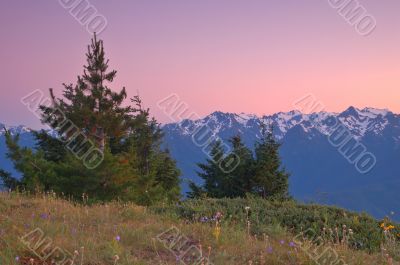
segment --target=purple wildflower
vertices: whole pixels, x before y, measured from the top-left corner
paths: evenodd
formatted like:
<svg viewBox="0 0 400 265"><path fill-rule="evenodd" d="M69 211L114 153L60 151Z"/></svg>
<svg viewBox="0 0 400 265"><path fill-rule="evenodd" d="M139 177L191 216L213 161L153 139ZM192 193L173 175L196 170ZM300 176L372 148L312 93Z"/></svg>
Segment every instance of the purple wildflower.
<svg viewBox="0 0 400 265"><path fill-rule="evenodd" d="M273 248L272 247L268 247L267 252L268 253L272 253L273 252Z"/></svg>
<svg viewBox="0 0 400 265"><path fill-rule="evenodd" d="M44 213L40 215L40 218L45 219L49 218L47 217L49 216L45 213Z"/></svg>
<svg viewBox="0 0 400 265"><path fill-rule="evenodd" d="M200 219L200 223L201 221L203 223L208 222L208 217L201 217Z"/></svg>

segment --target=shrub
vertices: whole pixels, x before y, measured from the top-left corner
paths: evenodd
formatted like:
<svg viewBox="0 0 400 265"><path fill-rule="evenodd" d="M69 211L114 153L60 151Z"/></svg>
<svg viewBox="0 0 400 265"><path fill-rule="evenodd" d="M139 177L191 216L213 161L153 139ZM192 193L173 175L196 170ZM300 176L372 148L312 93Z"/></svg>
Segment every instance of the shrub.
<svg viewBox="0 0 400 265"><path fill-rule="evenodd" d="M293 235L297 235L306 230L311 229L327 241L337 243L337 234L339 239L343 239L343 228L345 227L347 231L352 230L353 234L349 239L348 245L356 249L365 249L371 251L376 251L380 249L380 245L383 240L383 236L382 229L379 221L364 213L359 214L350 211L335 207L325 206L310 204L301 204L294 201L270 201L259 198L249 197L248 198L187 200L178 205L163 208L153 207L152 209L157 212L167 212L178 215L179 217L191 222L208 222L218 212L223 213L222 223L229 225L237 225L239 229L246 229L247 225L247 220L250 221L250 229L252 234L261 235L268 233L271 227L282 227Z"/></svg>

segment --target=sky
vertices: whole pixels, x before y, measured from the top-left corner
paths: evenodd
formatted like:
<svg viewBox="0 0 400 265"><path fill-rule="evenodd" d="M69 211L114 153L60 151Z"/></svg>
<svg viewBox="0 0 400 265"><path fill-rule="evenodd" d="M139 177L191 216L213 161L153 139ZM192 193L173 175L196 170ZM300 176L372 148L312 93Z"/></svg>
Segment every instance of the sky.
<svg viewBox="0 0 400 265"><path fill-rule="evenodd" d="M331 4L334 0L167 0L85 0L97 10L96 14L108 23L99 36L104 42L106 55L110 60L110 67L118 71L116 80L109 86L116 90L126 87L130 97L139 93L145 105L161 123L171 122L170 116L157 106L157 102L175 94L187 107L189 111L197 114L201 117L215 111L252 113L260 115L292 110L296 101L311 94L330 111L339 112L350 106L386 108L400 114L400 15L400 0L360 0L355 2L364 8L366 13L376 21L376 27L367 35L361 35ZM46 94L50 86L60 96L63 83L74 83L83 70L86 49L91 37L86 24L78 21L64 5L80 0L2 0L0 4L0 122L12 125L23 124L36 128L40 126L38 118L21 103L21 98L38 89Z"/></svg>

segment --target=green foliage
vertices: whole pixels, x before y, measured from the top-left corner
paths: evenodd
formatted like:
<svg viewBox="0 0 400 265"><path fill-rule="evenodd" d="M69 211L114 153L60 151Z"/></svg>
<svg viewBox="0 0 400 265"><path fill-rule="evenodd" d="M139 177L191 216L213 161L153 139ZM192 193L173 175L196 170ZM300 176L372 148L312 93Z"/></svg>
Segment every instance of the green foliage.
<svg viewBox="0 0 400 265"><path fill-rule="evenodd" d="M15 190L20 184L20 183L17 179L12 177L11 173L5 171L0 169L0 179L1 179L4 186L10 189Z"/></svg>
<svg viewBox="0 0 400 265"><path fill-rule="evenodd" d="M130 100L135 106L125 106L124 101L128 96L124 87L117 93L108 87L116 75L116 70L108 71L108 60L106 60L102 41L97 39L95 35L86 55L87 61L83 75L78 77L76 85L64 85L63 98L56 98L50 88L51 106L40 106L42 113L42 122L52 127L58 133L55 138L44 131L34 132L37 142L36 149L22 148L18 145L19 137L6 134L6 143L8 147L8 156L14 163L15 168L24 175L20 182L11 181L11 176L5 172L0 172L5 184L12 189L18 186L29 191L55 191L78 199L84 194L94 200L110 200L115 199L130 200L140 204L147 205L160 201L177 201L180 196L179 180L180 172L168 151L161 148L163 134L157 121L149 116L149 109L144 109L138 95ZM92 168L82 160L89 154L91 149L101 153L99 166Z"/></svg>
<svg viewBox="0 0 400 265"><path fill-rule="evenodd" d="M267 132L263 126L262 129L262 136L261 141L256 144L255 152L256 156L255 163L254 174L255 192L264 198L270 197L281 198L288 198L288 181L289 175L283 168L279 156L279 152L280 144L276 142L273 136L273 130L272 126Z"/></svg>
<svg viewBox="0 0 400 265"><path fill-rule="evenodd" d="M235 136L230 139L230 143L232 147L232 151L226 155L221 142L217 140L214 144L210 153L211 158L206 160L206 162L198 164L200 171L198 174L204 181L203 186L198 186L194 183L190 183L191 192L189 194L190 198L206 197L219 198L229 197L227 198L243 197L249 193L258 195L264 198L288 199L288 179L289 175L282 166L279 155L280 144L276 142L273 136L272 128L267 132L263 126L262 137L255 147L255 158L252 153L244 144L239 135ZM220 161L237 161L233 170L227 171L222 168Z"/></svg>
<svg viewBox="0 0 400 265"><path fill-rule="evenodd" d="M271 234L270 227L282 227L295 236L309 229L315 231L317 235L329 240L329 229L333 229L338 228L339 237L342 237L342 229L343 225L355 232L349 243L353 247L359 249L366 249L372 251L378 251L383 238L382 230L378 221L366 214L359 214L335 207L316 205L299 204L292 200L282 201L272 201L263 199L259 197L250 196L246 198L225 199L216 199L188 200L183 202L178 206L170 206L168 209L155 207L151 208L156 212L169 212L191 222L199 222L203 217L211 218L218 212L223 214L222 222L228 225L240 226L242 230L247 228L247 220L250 220L251 233L259 235L267 234ZM246 207L249 209L247 214ZM326 231L324 236L324 227Z"/></svg>
<svg viewBox="0 0 400 265"><path fill-rule="evenodd" d="M211 158L206 160L206 163L203 164L199 163L198 166L201 170L198 174L204 181L204 186L200 187L193 183L190 183L190 185L192 192L188 193L189 197L209 196L214 197L224 197L227 191L223 189L224 185L222 177L224 173L219 165L216 161L220 161L224 156L224 152L222 144L220 141L216 141L213 146L210 153Z"/></svg>
<svg viewBox="0 0 400 265"><path fill-rule="evenodd" d="M41 131L37 131L33 132L34 135L36 139L36 144L37 148L43 151L44 158L47 160L57 162L61 161L66 156L67 152L63 142L56 138L49 135L46 131L42 130Z"/></svg>

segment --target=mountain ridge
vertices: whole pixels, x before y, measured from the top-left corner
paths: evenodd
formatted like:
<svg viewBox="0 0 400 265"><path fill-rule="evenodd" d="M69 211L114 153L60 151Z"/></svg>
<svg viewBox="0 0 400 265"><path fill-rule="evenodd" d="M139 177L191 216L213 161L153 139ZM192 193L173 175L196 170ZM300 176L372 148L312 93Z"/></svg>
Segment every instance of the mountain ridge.
<svg viewBox="0 0 400 265"><path fill-rule="evenodd" d="M341 113L321 111L307 114L303 113L298 110L293 110L286 112L279 112L269 115L260 115L252 114L215 111L208 115L202 118L194 120L186 119L176 122L165 123L162 127L169 127L178 125L184 129L184 134L194 130L187 127L192 126L200 127L210 123L210 127L213 126L212 122L221 118L228 122L228 127L232 127L232 122L236 122L247 127L249 122L256 121L274 125L275 128L279 130L276 135L277 139L282 139L286 132L297 125L301 125L306 132L313 127L315 127L325 134L328 134L323 121L329 118L337 119L350 130L355 138L363 137L367 132L372 131L376 133L385 128L387 120L386 116L400 118L400 115L392 112L386 109L370 108L358 109L351 106ZM217 134L218 130L212 133Z"/></svg>

